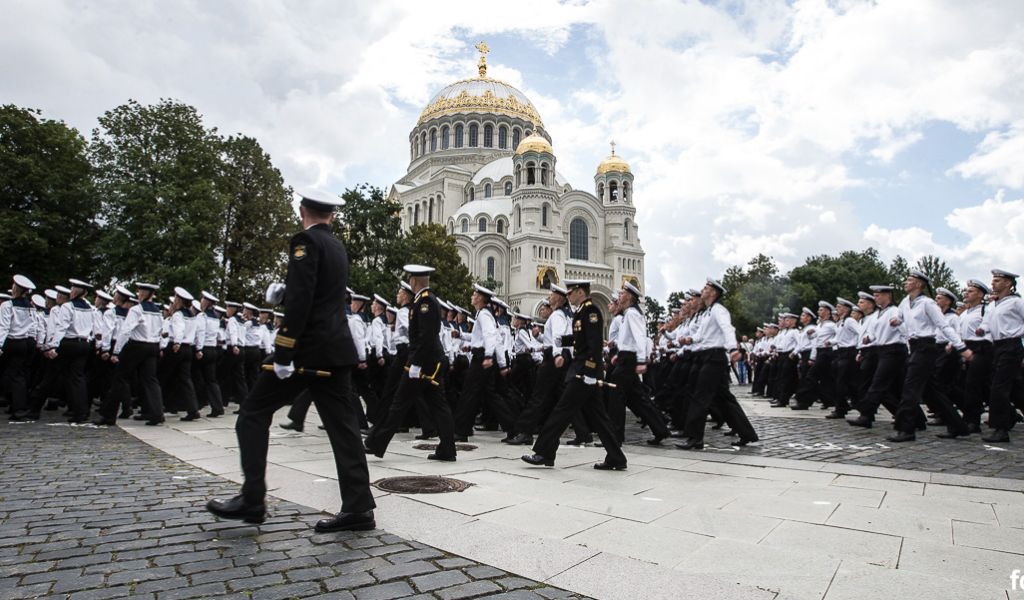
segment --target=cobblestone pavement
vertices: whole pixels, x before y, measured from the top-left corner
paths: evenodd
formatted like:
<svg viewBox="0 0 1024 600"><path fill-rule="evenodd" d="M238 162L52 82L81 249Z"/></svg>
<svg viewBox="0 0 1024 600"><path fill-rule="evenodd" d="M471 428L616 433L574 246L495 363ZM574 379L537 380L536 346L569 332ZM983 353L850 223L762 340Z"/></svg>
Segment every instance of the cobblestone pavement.
<svg viewBox="0 0 1024 600"><path fill-rule="evenodd" d="M753 414L752 405L766 405L766 399L750 397L745 388L734 387L733 391L744 406L762 442L738 450L729 447L727 438L708 428L705 440L716 451L738 452L749 455L789 459L798 459L957 474L1024 479L1024 439L1018 432L1012 444L985 444L978 435L952 440L936 439L935 434L945 430L941 427L929 427L927 431L919 433L916 442L894 444L884 439L893 432L889 422L877 422L872 430L849 426L844 420L828 420L823 417L829 412L816 407L798 413L785 409L770 409L767 416ZM651 436L628 417L627 443L641 444ZM666 453L680 453L667 442L663 444Z"/></svg>
<svg viewBox="0 0 1024 600"><path fill-rule="evenodd" d="M449 600L480 597L510 599L579 598L569 593L378 530L360 533L314 534L312 526L324 514L295 504L271 501L269 520L258 528L231 521L217 521L203 509L207 497L232 493L238 486L184 463L141 442L119 429L41 423L1 425L0 451L0 599L49 598L92 599L122 597L168 599L229 597L256 600L315 597L328 599L379 600L410 597Z"/></svg>

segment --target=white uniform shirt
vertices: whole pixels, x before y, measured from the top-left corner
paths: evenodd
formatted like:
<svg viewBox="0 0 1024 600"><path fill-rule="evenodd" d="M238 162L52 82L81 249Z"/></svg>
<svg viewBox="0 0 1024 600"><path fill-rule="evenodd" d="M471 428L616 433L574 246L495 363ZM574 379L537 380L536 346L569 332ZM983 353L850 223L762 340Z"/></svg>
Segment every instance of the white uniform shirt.
<svg viewBox="0 0 1024 600"><path fill-rule="evenodd" d="M616 318L621 317L615 337L608 338L615 342L619 352L635 352L638 363L645 363L647 359L649 341L647 337L646 326L643 316L638 308L632 305Z"/></svg>
<svg viewBox="0 0 1024 600"><path fill-rule="evenodd" d="M855 319L848 316L840 322L836 329L836 333L834 341L835 346L842 349L857 347L862 335L861 323Z"/></svg>
<svg viewBox="0 0 1024 600"><path fill-rule="evenodd" d="M991 342L992 338L990 334L986 332L979 336L976 330L981 329L987 307L983 302L965 310L959 317L959 331L962 339L966 341L986 341Z"/></svg>
<svg viewBox="0 0 1024 600"><path fill-rule="evenodd" d="M396 320L394 330L394 343L397 345L409 343L409 319L413 304L409 304L397 310Z"/></svg>
<svg viewBox="0 0 1024 600"><path fill-rule="evenodd" d="M158 343L161 338L163 320L160 309L157 305L148 301L132 306L129 310L119 330L113 354L119 354L129 340L144 343Z"/></svg>
<svg viewBox="0 0 1024 600"><path fill-rule="evenodd" d="M891 325L891 319L899 319L900 311L897 306L889 305L884 310L880 307L873 313L874 317L869 327L865 325L865 334L872 346L882 346L896 344L905 344L907 340L905 326L901 323L896 326Z"/></svg>
<svg viewBox="0 0 1024 600"><path fill-rule="evenodd" d="M718 302L701 312L696 333L690 336L693 341L691 348L695 350L721 349L725 351L735 350L737 346L735 331L731 323L731 316L728 310Z"/></svg>
<svg viewBox="0 0 1024 600"><path fill-rule="evenodd" d="M196 336L195 347L197 351L201 351L205 348L215 348L218 344L218 337L221 333L220 319L214 309L210 308L196 316Z"/></svg>
<svg viewBox="0 0 1024 600"><path fill-rule="evenodd" d="M482 308L477 312L476 321L473 328L470 344L473 349L483 349L484 359L492 357L495 353L497 348L498 338L497 326L493 315L488 308Z"/></svg>
<svg viewBox="0 0 1024 600"><path fill-rule="evenodd" d="M350 331L357 354L358 362L362 363L366 361L367 335L367 326L364 320L360 314L349 314L347 317Z"/></svg>
<svg viewBox="0 0 1024 600"><path fill-rule="evenodd" d="M387 329L387 324L383 316L378 316L371 321L370 328L369 347L375 354L378 359L384 357L385 341L385 332ZM442 333L448 334L446 330L443 326L441 329ZM446 336L450 339L450 335Z"/></svg>
<svg viewBox="0 0 1024 600"><path fill-rule="evenodd" d="M187 309L179 309L174 312L170 319L169 343L173 344L194 344L196 336L196 320Z"/></svg>
<svg viewBox="0 0 1024 600"><path fill-rule="evenodd" d="M28 298L24 297L3 302L0 306L0 350L7 339L35 339L37 334L37 323L36 310Z"/></svg>
<svg viewBox="0 0 1024 600"><path fill-rule="evenodd" d="M942 313L934 299L924 295L920 295L913 299L907 296L899 304L899 318L908 338L912 340L922 338L934 338L938 341L945 341L952 344L958 350L964 348L964 344L960 338L959 334ZM938 340L940 331L945 340Z"/></svg>
<svg viewBox="0 0 1024 600"><path fill-rule="evenodd" d="M240 315L238 313L227 319L225 330L225 342L228 347L240 346L244 346L244 341L241 328L243 322Z"/></svg>
<svg viewBox="0 0 1024 600"><path fill-rule="evenodd" d="M71 339L90 340L93 334L94 319L96 312L93 306L81 298L68 301L51 311L51 315L55 310L54 328L47 344L48 348L56 348L65 339Z"/></svg>
<svg viewBox="0 0 1024 600"><path fill-rule="evenodd" d="M981 328L984 332L989 333L994 341L998 341L1006 339L1024 337L1024 300L1019 296L1015 294L1000 299L988 305Z"/></svg>

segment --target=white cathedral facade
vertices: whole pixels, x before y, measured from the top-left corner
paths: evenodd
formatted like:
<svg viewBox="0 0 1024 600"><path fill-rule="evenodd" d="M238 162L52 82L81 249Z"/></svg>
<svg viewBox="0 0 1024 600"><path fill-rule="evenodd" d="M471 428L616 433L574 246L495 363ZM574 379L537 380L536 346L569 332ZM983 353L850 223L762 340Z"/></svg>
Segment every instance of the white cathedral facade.
<svg viewBox="0 0 1024 600"><path fill-rule="evenodd" d="M575 189L557 172L557 161L550 137L535 107L517 88L486 76L485 45L480 43L479 77L459 81L445 87L429 102L410 134L410 163L406 174L389 189L389 198L401 204L403 230L422 223L442 223L456 240L460 257L476 281L494 280L502 284L496 292L518 311L536 315L539 302L547 296L550 283L580 278L593 280L592 294L601 310L627 279L643 290L644 255L635 221L633 176L627 163L614 153L596 166L592 191Z"/></svg>

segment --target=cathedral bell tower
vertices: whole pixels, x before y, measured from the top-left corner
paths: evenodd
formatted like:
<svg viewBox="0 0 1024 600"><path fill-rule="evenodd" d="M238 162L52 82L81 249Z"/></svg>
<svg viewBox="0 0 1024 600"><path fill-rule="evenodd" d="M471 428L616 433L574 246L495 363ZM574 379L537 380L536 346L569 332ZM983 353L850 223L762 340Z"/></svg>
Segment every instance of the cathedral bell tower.
<svg viewBox="0 0 1024 600"><path fill-rule="evenodd" d="M563 243L555 170L556 161L551 144L545 137L535 132L520 142L513 155L513 182L511 226L509 238L511 257L513 286L519 293L510 297L510 301L522 311L533 312L535 302L547 297L549 284L559 282L564 271L562 251Z"/></svg>
<svg viewBox="0 0 1024 600"><path fill-rule="evenodd" d="M606 262L614 268L615 280L620 287L623 281L629 281L643 291L643 264L644 254L638 238L633 201L633 175L627 162L615 153L615 141L611 141L611 154L598 165L594 178L596 195L605 210L605 234L606 246L605 250Z"/></svg>

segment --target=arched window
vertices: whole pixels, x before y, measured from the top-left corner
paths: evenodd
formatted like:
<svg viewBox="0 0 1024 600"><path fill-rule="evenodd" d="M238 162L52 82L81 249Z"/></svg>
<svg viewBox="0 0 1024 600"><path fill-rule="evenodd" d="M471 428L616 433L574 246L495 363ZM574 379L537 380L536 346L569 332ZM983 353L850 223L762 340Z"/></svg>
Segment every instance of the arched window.
<svg viewBox="0 0 1024 600"><path fill-rule="evenodd" d="M430 152L437 152L437 131L435 127L430 130Z"/></svg>
<svg viewBox="0 0 1024 600"><path fill-rule="evenodd" d="M547 204L542 205L542 212L541 227L548 227L548 216L549 208Z"/></svg>
<svg viewBox="0 0 1024 600"><path fill-rule="evenodd" d="M442 150L448 150L450 145L449 134L449 127L446 125L441 128L441 146Z"/></svg>
<svg viewBox="0 0 1024 600"><path fill-rule="evenodd" d="M500 149L507 149L508 135L508 130L506 126L503 125L499 127L498 134L498 145Z"/></svg>
<svg viewBox="0 0 1024 600"><path fill-rule="evenodd" d="M515 168L515 184L517 187L521 185L521 165L517 164Z"/></svg>
<svg viewBox="0 0 1024 600"><path fill-rule="evenodd" d="M498 234L504 233L504 223L503 219L499 219L496 223L496 230Z"/></svg>
<svg viewBox="0 0 1024 600"><path fill-rule="evenodd" d="M548 167L547 163L541 163L541 185L547 185L547 177Z"/></svg>
<svg viewBox="0 0 1024 600"><path fill-rule="evenodd" d="M428 209L428 217L427 222L432 223L434 208L434 199L432 196L429 200Z"/></svg>
<svg viewBox="0 0 1024 600"><path fill-rule="evenodd" d="M513 186L511 181L507 181L504 185L504 193L507 197L511 195L513 190Z"/></svg>
<svg viewBox="0 0 1024 600"><path fill-rule="evenodd" d="M493 280L495 276L495 268L496 262L494 257L488 257L486 263L487 277Z"/></svg>
<svg viewBox="0 0 1024 600"><path fill-rule="evenodd" d="M605 200L604 195L605 188L603 182L598 184L598 199L602 201L604 201Z"/></svg>
<svg viewBox="0 0 1024 600"><path fill-rule="evenodd" d="M551 273L551 269L545 271L541 284L541 288L550 290L552 282Z"/></svg>
<svg viewBox="0 0 1024 600"><path fill-rule="evenodd" d="M427 138L426 136L426 132L421 133L421 155L425 154L426 152L426 142Z"/></svg>
<svg viewBox="0 0 1024 600"><path fill-rule="evenodd" d="M618 195L617 182L612 180L609 184L609 191L610 199L613 203L618 201Z"/></svg>
<svg viewBox="0 0 1024 600"><path fill-rule="evenodd" d="M518 127L513 129L512 138L512 149L516 149L518 147L521 137L521 132Z"/></svg>
<svg viewBox="0 0 1024 600"><path fill-rule="evenodd" d="M487 223L486 218L482 217L478 219L478 231L481 232L486 232L487 230Z"/></svg>
<svg viewBox="0 0 1024 600"><path fill-rule="evenodd" d="M518 230L522 227L521 216L521 207L516 205L515 216L515 225Z"/></svg>
<svg viewBox="0 0 1024 600"><path fill-rule="evenodd" d="M449 234L452 235L453 235L455 231L455 227L454 222L450 222L449 225Z"/></svg>
<svg viewBox="0 0 1024 600"><path fill-rule="evenodd" d="M624 222L623 237L623 239L627 241L630 239L630 223L628 219Z"/></svg>
<svg viewBox="0 0 1024 600"><path fill-rule="evenodd" d="M489 198L492 197L492 190L493 192L492 184L488 183L484 185L484 188L485 198Z"/></svg>
<svg viewBox="0 0 1024 600"><path fill-rule="evenodd" d="M478 147L478 133L479 129L478 125L474 123L470 125L469 130L469 147Z"/></svg>
<svg viewBox="0 0 1024 600"><path fill-rule="evenodd" d="M413 222L414 226L419 224L420 212L420 208L418 204L417 204L414 209L414 218Z"/></svg>
<svg viewBox="0 0 1024 600"><path fill-rule="evenodd" d="M484 147L493 147L493 127L490 123L484 126Z"/></svg>
<svg viewBox="0 0 1024 600"><path fill-rule="evenodd" d="M455 140L454 144L455 148L459 148L463 147L463 134L464 130L462 124L457 124L455 128Z"/></svg>
<svg viewBox="0 0 1024 600"><path fill-rule="evenodd" d="M577 217L570 222L570 238L569 242L570 248L570 259L582 260L587 261L589 256L588 247L588 227L585 221L581 218Z"/></svg>
<svg viewBox="0 0 1024 600"><path fill-rule="evenodd" d="M471 187L469 190L469 201L471 202L475 200L475 189Z"/></svg>
<svg viewBox="0 0 1024 600"><path fill-rule="evenodd" d="M464 218L461 222L461 232L464 233L468 233L469 222L468 219Z"/></svg>
<svg viewBox="0 0 1024 600"><path fill-rule="evenodd" d="M623 182L622 187L621 194L623 201L628 202L629 198L629 193L628 195L629 187L629 182Z"/></svg>
<svg viewBox="0 0 1024 600"><path fill-rule="evenodd" d="M532 162L526 164L527 172L527 185L532 185L536 183L535 174L535 166Z"/></svg>
<svg viewBox="0 0 1024 600"><path fill-rule="evenodd" d="M407 213L406 224L411 227L413 219L413 210L411 206L407 208Z"/></svg>

